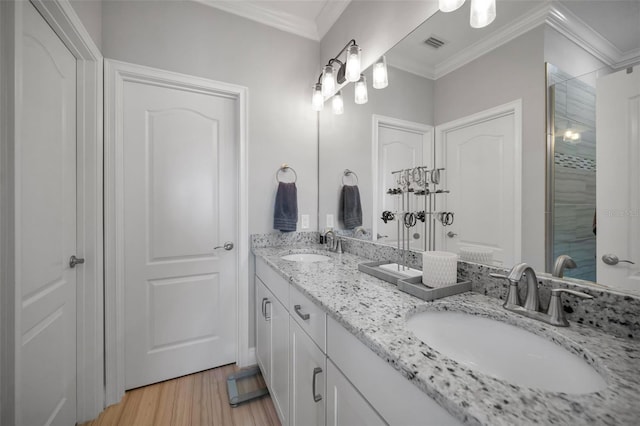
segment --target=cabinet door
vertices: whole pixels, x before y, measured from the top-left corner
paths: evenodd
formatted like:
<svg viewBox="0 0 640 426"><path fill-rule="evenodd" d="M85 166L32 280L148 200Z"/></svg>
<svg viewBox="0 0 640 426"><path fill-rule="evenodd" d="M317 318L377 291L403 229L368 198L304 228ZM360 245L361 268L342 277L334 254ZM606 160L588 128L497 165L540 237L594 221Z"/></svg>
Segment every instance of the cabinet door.
<svg viewBox="0 0 640 426"><path fill-rule="evenodd" d="M329 359L327 365L327 426L382 426L387 424L375 411L365 399L334 365Z"/></svg>
<svg viewBox="0 0 640 426"><path fill-rule="evenodd" d="M326 357L305 332L300 327L292 318L290 322L291 384L290 390L291 394L290 425L325 426L325 413L326 395L325 391L326 375Z"/></svg>
<svg viewBox="0 0 640 426"><path fill-rule="evenodd" d="M256 314L255 312L256 326L256 357L264 379L269 388L271 388L271 327L269 317L272 311L269 305L273 303L270 299L270 293L260 279L256 275L255 280L256 285L255 300Z"/></svg>
<svg viewBox="0 0 640 426"><path fill-rule="evenodd" d="M289 410L289 314L284 306L277 299L273 298L273 302L270 306L271 342L271 394L276 408L281 420L282 426L288 426Z"/></svg>

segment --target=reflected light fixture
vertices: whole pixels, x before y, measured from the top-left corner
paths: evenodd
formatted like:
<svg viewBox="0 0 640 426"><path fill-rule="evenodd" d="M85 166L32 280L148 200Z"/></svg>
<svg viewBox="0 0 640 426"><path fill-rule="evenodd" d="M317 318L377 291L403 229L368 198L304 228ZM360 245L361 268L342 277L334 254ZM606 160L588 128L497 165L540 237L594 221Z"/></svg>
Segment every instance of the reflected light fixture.
<svg viewBox="0 0 640 426"><path fill-rule="evenodd" d="M384 88L388 86L388 74L387 69L386 60L385 56L381 56L378 60L373 66L373 88L380 89Z"/></svg>
<svg viewBox="0 0 640 426"><path fill-rule="evenodd" d="M343 114L344 110L344 103L341 90L339 91L333 96L332 101L332 109L334 114L338 115Z"/></svg>
<svg viewBox="0 0 640 426"><path fill-rule="evenodd" d="M482 28L492 23L496 16L496 0L471 0L470 25L474 28Z"/></svg>
<svg viewBox="0 0 640 426"><path fill-rule="evenodd" d="M361 73L359 80L356 82L354 91L355 93L355 104L363 104L367 103L368 99L368 94L366 82L366 77Z"/></svg>
<svg viewBox="0 0 640 426"><path fill-rule="evenodd" d="M470 26L474 28L482 28L491 24L496 17L496 0L471 0L470 21ZM443 12L452 12L460 8L464 4L465 0L439 0L439 9Z"/></svg>
<svg viewBox="0 0 640 426"><path fill-rule="evenodd" d="M580 142L581 136L579 132L570 130L567 130L563 135L563 142L567 142L573 144L577 144Z"/></svg>
<svg viewBox="0 0 640 426"><path fill-rule="evenodd" d="M464 4L465 0L439 0L439 9L443 12L452 12L456 10L462 6Z"/></svg>

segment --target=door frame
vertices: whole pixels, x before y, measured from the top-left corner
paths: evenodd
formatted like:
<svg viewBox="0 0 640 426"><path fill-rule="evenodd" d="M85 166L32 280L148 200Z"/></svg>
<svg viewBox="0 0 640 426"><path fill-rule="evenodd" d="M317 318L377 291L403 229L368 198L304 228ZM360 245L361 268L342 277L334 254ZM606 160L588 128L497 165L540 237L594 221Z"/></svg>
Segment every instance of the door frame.
<svg viewBox="0 0 640 426"><path fill-rule="evenodd" d="M378 202L379 197L377 192L381 189L378 187L379 171L378 163L379 159L378 151L379 149L379 128L382 126L394 128L405 131L409 131L422 134L424 144L428 134L431 134L430 140L433 144L433 137L434 127L423 123L414 122L382 115L372 114L372 121L372 192L373 209L372 214L372 241L377 241L377 225L378 215L382 212L377 212ZM432 155L435 162L435 144L432 147L433 150Z"/></svg>
<svg viewBox="0 0 640 426"><path fill-rule="evenodd" d="M105 238L105 368L106 406L119 402L125 391L124 302L124 219L123 198L124 188L123 169L123 124L118 114L123 108L123 86L125 82L151 83L157 86L179 88L202 93L229 97L237 100L237 120L236 124L238 143L235 148L236 152L239 190L237 208L239 216L236 244L238 252L236 270L237 281L236 290L237 317L236 326L237 346L236 361L241 367L255 363L255 353L249 349L249 284L247 272L249 268L248 201L248 88L241 86L114 60L105 59Z"/></svg>
<svg viewBox="0 0 640 426"><path fill-rule="evenodd" d="M77 272L77 330L76 351L77 403L76 420L80 422L96 417L104 408L103 305L103 168L102 106L103 92L103 57L68 0L30 0L35 7L76 59L77 81L77 253L87 261ZM20 365L20 320L17 305L21 300L21 289L16 268L20 260L19 243L16 227L20 220L20 206L18 202L18 182L16 177L19 173L20 120L22 59L20 44L23 11L26 1L0 2L0 34L2 57L7 59L0 70L0 128L0 167L4 179L0 191L0 231L3 236L0 248L0 305L2 309L0 348L1 395L0 424L19 423L20 401L18 397L21 385L16 374Z"/></svg>
<svg viewBox="0 0 640 426"><path fill-rule="evenodd" d="M444 165L444 156L446 151L444 145L447 133L466 127L509 115L514 115L514 152L515 194L513 202L514 210L514 263L521 262L522 252L522 138L522 98L517 100L491 108L454 120L435 126L435 148L437 156L436 159L437 164ZM444 247L445 233L445 229L443 226L442 231L438 234L437 247Z"/></svg>

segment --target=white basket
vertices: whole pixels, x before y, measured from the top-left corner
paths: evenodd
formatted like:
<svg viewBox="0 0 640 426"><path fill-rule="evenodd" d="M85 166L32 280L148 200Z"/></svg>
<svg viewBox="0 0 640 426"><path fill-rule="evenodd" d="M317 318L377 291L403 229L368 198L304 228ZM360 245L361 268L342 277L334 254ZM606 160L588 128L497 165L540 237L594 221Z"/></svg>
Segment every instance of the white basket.
<svg viewBox="0 0 640 426"><path fill-rule="evenodd" d="M457 283L457 267L458 255L454 253L439 251L427 251L423 253L423 270L422 283L431 287L442 287L451 285Z"/></svg>

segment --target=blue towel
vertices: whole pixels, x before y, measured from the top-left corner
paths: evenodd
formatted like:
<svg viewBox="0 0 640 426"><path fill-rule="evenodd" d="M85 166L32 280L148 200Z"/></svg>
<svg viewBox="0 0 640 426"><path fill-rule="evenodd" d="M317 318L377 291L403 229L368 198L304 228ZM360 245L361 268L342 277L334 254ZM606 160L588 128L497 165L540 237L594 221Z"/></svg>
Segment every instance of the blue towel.
<svg viewBox="0 0 640 426"><path fill-rule="evenodd" d="M284 232L296 231L296 226L298 218L297 195L297 189L295 183L280 182L278 186L276 197L274 213L274 228Z"/></svg>
<svg viewBox="0 0 640 426"><path fill-rule="evenodd" d="M342 218L346 229L352 229L362 225L362 214L361 201L358 186L343 185L341 195L341 208Z"/></svg>

